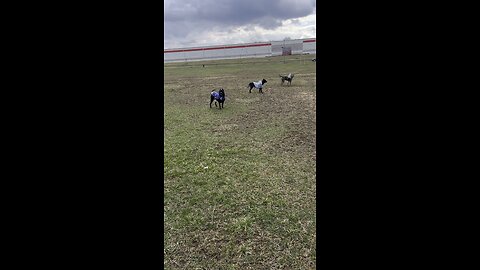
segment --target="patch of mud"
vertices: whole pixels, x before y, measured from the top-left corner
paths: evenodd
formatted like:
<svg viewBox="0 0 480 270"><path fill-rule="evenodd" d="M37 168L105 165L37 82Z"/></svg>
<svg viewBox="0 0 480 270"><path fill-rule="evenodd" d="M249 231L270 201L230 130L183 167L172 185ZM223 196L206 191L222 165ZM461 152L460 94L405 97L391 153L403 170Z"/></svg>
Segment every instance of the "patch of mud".
<svg viewBox="0 0 480 270"><path fill-rule="evenodd" d="M215 132L222 132L229 131L234 129L239 126L236 124L221 124L223 125L216 126L215 125L213 129L214 131Z"/></svg>
<svg viewBox="0 0 480 270"><path fill-rule="evenodd" d="M310 76L311 75L316 76L316 73L298 73L298 76ZM297 76L297 74L294 75Z"/></svg>
<svg viewBox="0 0 480 270"><path fill-rule="evenodd" d="M260 101L260 98L258 97L254 98L247 98L249 99L241 98L237 98L233 101L235 102L244 103L249 103L256 102Z"/></svg>
<svg viewBox="0 0 480 270"><path fill-rule="evenodd" d="M314 110L315 112L316 104L316 99L315 95L311 92L297 92L297 98L299 99L306 104L308 104L310 108Z"/></svg>
<svg viewBox="0 0 480 270"><path fill-rule="evenodd" d="M204 80L218 79L231 78L237 78L237 76L210 76L208 77L203 77Z"/></svg>
<svg viewBox="0 0 480 270"><path fill-rule="evenodd" d="M184 89L185 87L184 85L176 84L164 84L164 89L168 91L174 91Z"/></svg>

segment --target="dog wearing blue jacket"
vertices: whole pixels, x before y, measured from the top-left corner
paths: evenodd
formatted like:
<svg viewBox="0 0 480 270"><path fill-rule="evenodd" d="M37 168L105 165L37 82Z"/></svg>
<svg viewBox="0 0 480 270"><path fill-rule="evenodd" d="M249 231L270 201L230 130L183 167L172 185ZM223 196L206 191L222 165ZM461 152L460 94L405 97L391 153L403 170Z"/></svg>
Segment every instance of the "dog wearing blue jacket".
<svg viewBox="0 0 480 270"><path fill-rule="evenodd" d="M214 90L212 90L210 97L211 97L210 102L210 108L212 108L211 104L215 101L215 107L217 107L217 101L219 105L218 104L219 109L222 109L224 106L225 96L225 92L223 88L222 88L217 92Z"/></svg>

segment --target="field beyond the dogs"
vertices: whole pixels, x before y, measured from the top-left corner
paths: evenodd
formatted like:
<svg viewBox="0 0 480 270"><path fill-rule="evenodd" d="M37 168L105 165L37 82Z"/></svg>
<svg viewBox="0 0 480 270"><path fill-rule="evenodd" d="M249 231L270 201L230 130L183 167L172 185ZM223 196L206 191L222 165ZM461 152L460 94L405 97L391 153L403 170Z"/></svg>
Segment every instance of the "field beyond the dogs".
<svg viewBox="0 0 480 270"><path fill-rule="evenodd" d="M316 63L311 61L316 55L276 57L164 64L164 269L316 269ZM224 108L220 110L213 105L209 109L210 91L225 88L226 98ZM264 79L268 80L261 95L256 88L250 94L247 86L249 82ZM281 84L279 74L286 75L294 72L293 85Z"/></svg>

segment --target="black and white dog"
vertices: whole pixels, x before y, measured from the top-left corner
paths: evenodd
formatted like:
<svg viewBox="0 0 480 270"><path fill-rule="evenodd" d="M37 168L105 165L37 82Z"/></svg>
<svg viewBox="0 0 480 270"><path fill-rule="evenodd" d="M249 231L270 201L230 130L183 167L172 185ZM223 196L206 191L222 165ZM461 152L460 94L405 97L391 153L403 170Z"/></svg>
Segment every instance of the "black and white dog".
<svg viewBox="0 0 480 270"><path fill-rule="evenodd" d="M281 79L281 84L283 85L286 80L289 84L290 86L294 76L295 75L290 73L289 75L285 76L279 75Z"/></svg>
<svg viewBox="0 0 480 270"><path fill-rule="evenodd" d="M252 89L252 88L256 88L259 89L259 93L263 93L262 89L264 84L267 83L267 80L263 79L261 81L255 82L250 82L247 87L250 87L249 92L250 94Z"/></svg>
<svg viewBox="0 0 480 270"><path fill-rule="evenodd" d="M217 92L214 90L212 90L210 97L210 108L212 108L211 104L215 101L215 107L217 107L217 101L219 104L219 109L222 109L224 106L225 96L225 92L223 88L222 88Z"/></svg>

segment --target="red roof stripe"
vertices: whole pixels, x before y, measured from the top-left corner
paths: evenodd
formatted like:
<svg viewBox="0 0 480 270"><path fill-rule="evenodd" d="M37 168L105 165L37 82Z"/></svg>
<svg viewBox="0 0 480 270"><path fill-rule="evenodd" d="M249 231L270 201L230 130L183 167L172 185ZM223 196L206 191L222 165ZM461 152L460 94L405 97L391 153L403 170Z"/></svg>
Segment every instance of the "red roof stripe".
<svg viewBox="0 0 480 270"><path fill-rule="evenodd" d="M303 41L304 43L309 42L316 42L316 40L305 40Z"/></svg>
<svg viewBox="0 0 480 270"><path fill-rule="evenodd" d="M242 48L251 47L265 46L269 46L272 44L270 43L266 43L262 44L257 44L247 45L229 46L214 47L206 48L187 49L172 50L164 51L164 53L184 52L197 51L211 50L226 49Z"/></svg>

